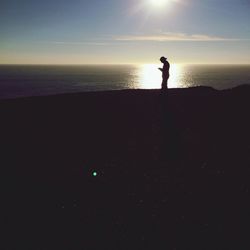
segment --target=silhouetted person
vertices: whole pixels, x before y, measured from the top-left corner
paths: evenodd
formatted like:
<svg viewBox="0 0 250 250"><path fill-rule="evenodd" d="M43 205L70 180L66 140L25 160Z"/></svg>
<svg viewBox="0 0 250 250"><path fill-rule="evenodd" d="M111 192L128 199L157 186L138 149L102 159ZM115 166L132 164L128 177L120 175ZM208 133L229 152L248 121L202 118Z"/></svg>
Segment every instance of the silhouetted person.
<svg viewBox="0 0 250 250"><path fill-rule="evenodd" d="M163 64L163 68L159 68L159 69L162 73L162 86L161 86L163 90L166 90L168 87L169 72L170 66L169 61L168 63L167 58L163 57L161 57L160 60Z"/></svg>

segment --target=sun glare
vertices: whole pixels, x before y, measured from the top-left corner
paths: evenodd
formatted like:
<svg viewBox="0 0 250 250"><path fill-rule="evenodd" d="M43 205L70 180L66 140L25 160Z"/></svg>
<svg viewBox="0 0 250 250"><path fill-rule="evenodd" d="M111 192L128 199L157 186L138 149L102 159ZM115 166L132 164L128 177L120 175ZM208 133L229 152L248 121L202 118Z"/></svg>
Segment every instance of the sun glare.
<svg viewBox="0 0 250 250"><path fill-rule="evenodd" d="M168 3L169 3L170 0L149 0L149 3L153 6L158 7L162 7Z"/></svg>
<svg viewBox="0 0 250 250"><path fill-rule="evenodd" d="M138 74L139 76L139 80L140 86L138 86L139 88L148 89L157 89L161 87L162 78L161 73L161 72L157 69L163 65L151 64L140 65ZM182 66L177 64L172 64L170 68L170 77L168 83L168 87L171 88L177 88L181 86L181 82Z"/></svg>

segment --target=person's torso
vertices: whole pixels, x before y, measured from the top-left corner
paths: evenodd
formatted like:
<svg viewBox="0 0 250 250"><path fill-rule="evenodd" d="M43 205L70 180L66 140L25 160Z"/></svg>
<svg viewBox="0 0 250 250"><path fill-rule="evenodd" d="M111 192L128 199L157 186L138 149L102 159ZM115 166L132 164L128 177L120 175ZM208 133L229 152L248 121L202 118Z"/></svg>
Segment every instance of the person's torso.
<svg viewBox="0 0 250 250"><path fill-rule="evenodd" d="M163 68L163 73L162 71L163 75L169 75L170 64L167 62L165 62Z"/></svg>

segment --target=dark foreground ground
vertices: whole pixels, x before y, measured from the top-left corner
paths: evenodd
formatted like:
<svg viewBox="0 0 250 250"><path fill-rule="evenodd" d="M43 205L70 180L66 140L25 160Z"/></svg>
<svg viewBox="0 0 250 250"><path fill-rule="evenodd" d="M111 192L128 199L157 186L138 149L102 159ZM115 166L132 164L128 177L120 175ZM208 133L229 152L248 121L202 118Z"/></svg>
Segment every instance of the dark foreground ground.
<svg viewBox="0 0 250 250"><path fill-rule="evenodd" d="M0 249L68 249L97 250L182 249L219 249L250 249L250 87L242 86L232 90L218 91L208 88L178 89L169 91L169 96L161 95L160 90L135 90L61 95L48 97L39 97L0 101L1 122L0 127L1 149L1 223L2 231ZM93 171L97 171L97 176L92 175Z"/></svg>

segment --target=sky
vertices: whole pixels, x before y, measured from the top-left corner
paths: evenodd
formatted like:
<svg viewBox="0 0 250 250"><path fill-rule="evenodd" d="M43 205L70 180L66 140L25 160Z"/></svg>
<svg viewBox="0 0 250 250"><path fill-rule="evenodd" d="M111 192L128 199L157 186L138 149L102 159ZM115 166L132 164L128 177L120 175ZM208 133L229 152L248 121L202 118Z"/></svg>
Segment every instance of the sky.
<svg viewBox="0 0 250 250"><path fill-rule="evenodd" d="M106 0L42 0L0 0L0 64L106 64L151 63L158 63L159 57L166 56L172 63L211 63L250 64L250 0Z"/></svg>

